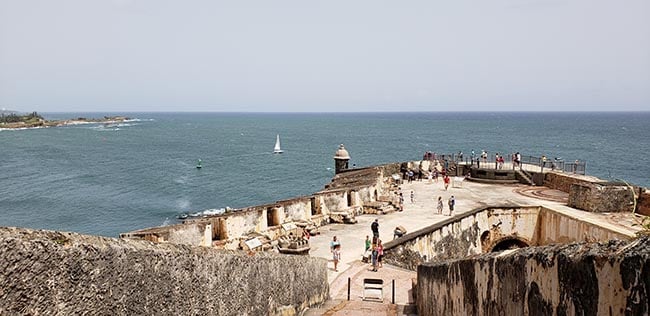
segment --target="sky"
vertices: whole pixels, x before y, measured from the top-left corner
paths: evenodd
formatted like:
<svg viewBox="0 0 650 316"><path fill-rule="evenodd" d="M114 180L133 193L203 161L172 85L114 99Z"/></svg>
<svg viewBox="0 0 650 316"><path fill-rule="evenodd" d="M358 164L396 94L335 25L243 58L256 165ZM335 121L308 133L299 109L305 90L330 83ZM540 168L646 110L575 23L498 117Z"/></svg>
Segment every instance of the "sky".
<svg viewBox="0 0 650 316"><path fill-rule="evenodd" d="M472 0L347 1L159 0L0 0L0 108L39 112L110 111L364 112L371 111L650 111L650 0Z"/></svg>

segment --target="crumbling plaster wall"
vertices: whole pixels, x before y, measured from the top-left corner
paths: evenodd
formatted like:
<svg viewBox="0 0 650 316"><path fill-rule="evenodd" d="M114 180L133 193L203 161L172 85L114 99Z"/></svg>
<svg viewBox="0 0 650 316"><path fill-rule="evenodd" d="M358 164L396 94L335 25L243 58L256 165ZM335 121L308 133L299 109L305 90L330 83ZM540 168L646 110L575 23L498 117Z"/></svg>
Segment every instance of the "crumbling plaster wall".
<svg viewBox="0 0 650 316"><path fill-rule="evenodd" d="M296 314L308 306L321 303L328 297L327 262L323 259L304 256L288 256L271 253L236 252L171 244L155 244L147 241L115 239L67 233L10 228L0 228L0 308L0 315L46 314L73 315L79 314L130 315L285 315Z"/></svg>
<svg viewBox="0 0 650 316"><path fill-rule="evenodd" d="M611 241L601 244L576 244L525 248L497 253L491 253L472 258L424 264L418 267L417 294L416 303L419 316L436 315L648 315L650 296L650 239L646 239L631 241Z"/></svg>
<svg viewBox="0 0 650 316"><path fill-rule="evenodd" d="M628 235L622 232L619 232L588 222L584 219L575 218L543 207L540 213L539 224L534 239L534 244L539 245L544 245L556 243L561 243L578 242L582 241L589 242L604 241L614 239L626 240L632 238L634 235Z"/></svg>
<svg viewBox="0 0 650 316"><path fill-rule="evenodd" d="M197 245L201 244L203 238L204 230L206 223L193 223L186 225L175 225L173 229L170 229L167 241L173 243L177 244L192 245Z"/></svg>
<svg viewBox="0 0 650 316"><path fill-rule="evenodd" d="M304 198L299 199L295 199L284 203L285 221L308 221L311 217L311 203L310 199Z"/></svg>
<svg viewBox="0 0 650 316"><path fill-rule="evenodd" d="M582 241L603 241L613 239L627 240L634 236L625 233L616 231L557 212L550 209L537 206L493 206L476 209L469 212L462 218L451 218L447 220L408 234L403 237L384 243L384 261L414 271L418 265L427 262L461 258L472 255L488 252L501 242L514 239L529 245L543 245L553 243L564 243Z"/></svg>
<svg viewBox="0 0 650 316"><path fill-rule="evenodd" d="M515 207L505 206L482 208L471 211L467 216L460 218L451 218L447 220L408 234L398 239L386 242L384 246L384 261L414 271L418 265L425 262L459 258L482 253L507 237L515 236L519 239L529 244L531 243L536 231L536 222L540 207Z"/></svg>

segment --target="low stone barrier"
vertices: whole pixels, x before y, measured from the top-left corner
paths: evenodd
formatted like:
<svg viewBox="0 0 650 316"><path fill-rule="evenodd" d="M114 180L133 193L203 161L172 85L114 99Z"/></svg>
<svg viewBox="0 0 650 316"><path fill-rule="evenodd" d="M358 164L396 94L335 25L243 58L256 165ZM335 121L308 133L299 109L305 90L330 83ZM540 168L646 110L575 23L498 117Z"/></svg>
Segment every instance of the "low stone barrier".
<svg viewBox="0 0 650 316"><path fill-rule="evenodd" d="M589 244L585 243L556 246L532 247L486 254L477 257L458 260L424 264L418 267L417 294L416 302L419 316L436 315L648 315L650 311L650 237L631 241L611 241L600 244Z"/></svg>
<svg viewBox="0 0 650 316"><path fill-rule="evenodd" d="M326 260L304 256L293 256L259 252L230 251L171 244L156 244L148 241L115 239L49 231L37 231L14 228L0 228L0 315L46 314L69 315L91 314L106 315L293 315L312 305L324 302L329 295Z"/></svg>

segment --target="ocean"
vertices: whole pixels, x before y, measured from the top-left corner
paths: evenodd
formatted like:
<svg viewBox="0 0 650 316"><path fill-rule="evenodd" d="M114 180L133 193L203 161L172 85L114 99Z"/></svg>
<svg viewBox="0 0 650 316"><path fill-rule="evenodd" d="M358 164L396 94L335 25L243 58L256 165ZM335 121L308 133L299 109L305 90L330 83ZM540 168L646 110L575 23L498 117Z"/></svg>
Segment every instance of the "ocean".
<svg viewBox="0 0 650 316"><path fill-rule="evenodd" d="M650 187L650 167L647 152L650 148L650 112L596 113L525 113L427 112L416 113L40 113L48 119L126 115L135 120L109 126L99 124L37 129L0 131L0 226L14 226L75 232L113 237L130 230L176 223L179 213L220 212L224 207L241 208L310 194L323 188L334 175L334 154L340 144L344 144L351 157L350 163L360 167L421 159L424 152L451 153L487 150L490 154L519 152L523 155L561 157L566 161L586 161L586 173L605 179L622 179L636 185ZM277 134L281 137L283 154L272 154ZM195 168L198 159L202 160L202 169Z"/></svg>

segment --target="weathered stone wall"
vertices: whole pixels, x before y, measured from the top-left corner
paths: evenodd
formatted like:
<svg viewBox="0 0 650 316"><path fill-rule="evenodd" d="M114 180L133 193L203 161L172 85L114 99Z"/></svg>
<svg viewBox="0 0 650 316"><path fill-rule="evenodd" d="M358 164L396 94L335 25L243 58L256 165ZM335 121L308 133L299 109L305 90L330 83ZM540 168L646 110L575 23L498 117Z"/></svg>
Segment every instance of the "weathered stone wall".
<svg viewBox="0 0 650 316"><path fill-rule="evenodd" d="M612 241L602 244L572 244L568 245L526 248L482 255L474 258L425 264L418 267L417 294L416 303L419 316L438 315L648 315L650 311L650 238L630 242Z"/></svg>
<svg viewBox="0 0 650 316"><path fill-rule="evenodd" d="M588 222L588 219L584 219L576 218L544 208L542 208L538 219L539 225L537 225L535 234L533 241L533 245L545 245L557 243L583 242L590 242L605 241L613 239L626 240L633 238L635 235L635 231L624 232L620 230L616 231L599 225L595 223Z"/></svg>
<svg viewBox="0 0 650 316"><path fill-rule="evenodd" d="M591 212L603 213L604 212L632 212L634 205L634 195L632 189L625 185L596 184L594 183L577 183L570 186L568 205L575 208Z"/></svg>
<svg viewBox="0 0 650 316"><path fill-rule="evenodd" d="M545 173L544 186L553 189L559 190L564 192L569 193L571 188L571 185L576 184L605 183L607 181L593 179L589 178L580 177L573 175L554 172Z"/></svg>
<svg viewBox="0 0 650 316"><path fill-rule="evenodd" d="M400 238L385 243L383 260L388 263L402 267L406 269L415 270L419 264L426 262L460 258L482 253L488 251L498 243L513 236L527 244L531 244L536 231L536 223L540 207L533 207L496 206L476 209L468 213L463 218L455 217L414 232L408 234Z"/></svg>
<svg viewBox="0 0 650 316"><path fill-rule="evenodd" d="M489 252L500 246L516 247L585 241L603 241L613 239L625 240L634 237L634 232L615 231L592 222L569 216L540 206L490 206L473 210L460 217L455 217L408 234L403 237L384 243L384 261L403 268L413 270L421 263L462 258L472 255Z"/></svg>
<svg viewBox="0 0 650 316"><path fill-rule="evenodd" d="M114 239L66 233L0 227L0 315L50 314L65 315L95 314L104 315L292 315L311 305L322 303L328 296L328 288L326 260L318 258L252 252L246 253L170 244L155 244L147 241Z"/></svg>

